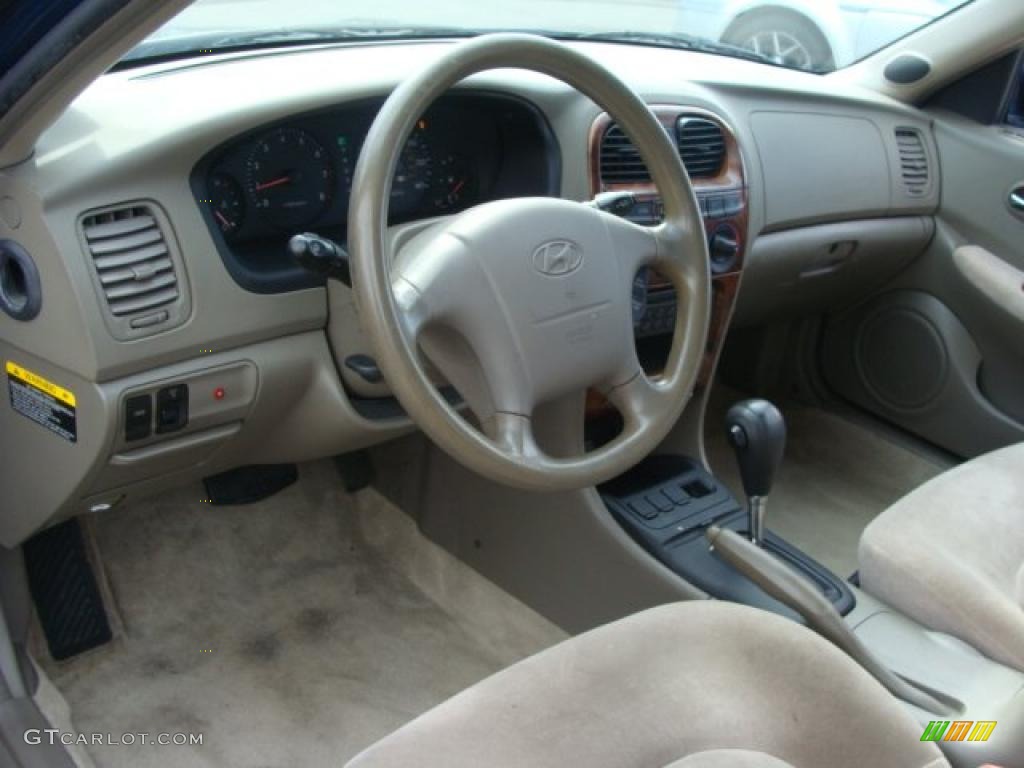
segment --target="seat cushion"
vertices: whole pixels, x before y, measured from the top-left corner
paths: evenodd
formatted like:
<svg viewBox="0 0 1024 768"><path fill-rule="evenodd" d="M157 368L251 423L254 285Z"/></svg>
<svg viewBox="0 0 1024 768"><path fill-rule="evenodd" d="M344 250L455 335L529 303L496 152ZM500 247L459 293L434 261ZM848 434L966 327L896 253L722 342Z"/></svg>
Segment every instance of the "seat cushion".
<svg viewBox="0 0 1024 768"><path fill-rule="evenodd" d="M745 750L714 750L695 754L673 763L665 768L794 768L791 765L764 753Z"/></svg>
<svg viewBox="0 0 1024 768"><path fill-rule="evenodd" d="M992 658L1024 671L1024 464L1024 443L980 457L938 476L893 505L866 528L859 547L860 576L862 588L930 628L957 636Z"/></svg>
<svg viewBox="0 0 1024 768"><path fill-rule="evenodd" d="M1024 564L1018 571L1015 596L1016 595L1017 602L1024 606Z"/></svg>
<svg viewBox="0 0 1024 768"><path fill-rule="evenodd" d="M632 766L667 766L683 758L714 750L749 750L801 768L916 768L949 765L934 744L919 741L921 728L898 702L846 655L801 625L765 612L725 603L703 601L659 607L577 636L490 677L423 715L355 758L350 768L476 768L484 764L493 768L628 768Z"/></svg>

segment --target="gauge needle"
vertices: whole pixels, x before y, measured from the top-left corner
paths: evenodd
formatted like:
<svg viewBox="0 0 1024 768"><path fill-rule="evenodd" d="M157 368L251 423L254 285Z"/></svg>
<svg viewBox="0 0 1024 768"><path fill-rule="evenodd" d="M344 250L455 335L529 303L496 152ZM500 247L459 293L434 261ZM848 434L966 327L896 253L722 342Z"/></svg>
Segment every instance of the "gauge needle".
<svg viewBox="0 0 1024 768"><path fill-rule="evenodd" d="M453 196L458 194L462 190L466 183L465 179L458 182L451 190L449 194Z"/></svg>
<svg viewBox="0 0 1024 768"><path fill-rule="evenodd" d="M224 228L229 229L233 227L232 222L225 217L220 211L215 211L214 214L216 218L220 221Z"/></svg>
<svg viewBox="0 0 1024 768"><path fill-rule="evenodd" d="M264 183L258 184L256 187L256 191L262 191L289 183L292 181L291 176L286 175Z"/></svg>

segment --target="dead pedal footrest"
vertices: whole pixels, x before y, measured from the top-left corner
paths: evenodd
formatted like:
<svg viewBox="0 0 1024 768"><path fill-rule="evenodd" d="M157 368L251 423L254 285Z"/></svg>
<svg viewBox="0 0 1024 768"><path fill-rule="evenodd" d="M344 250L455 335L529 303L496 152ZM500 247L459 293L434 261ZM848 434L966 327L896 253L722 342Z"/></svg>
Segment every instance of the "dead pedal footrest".
<svg viewBox="0 0 1024 768"><path fill-rule="evenodd" d="M56 660L64 660L107 643L113 636L97 582L87 554L84 537L78 519L73 519L43 531L24 543L25 563L30 590L51 655Z"/></svg>

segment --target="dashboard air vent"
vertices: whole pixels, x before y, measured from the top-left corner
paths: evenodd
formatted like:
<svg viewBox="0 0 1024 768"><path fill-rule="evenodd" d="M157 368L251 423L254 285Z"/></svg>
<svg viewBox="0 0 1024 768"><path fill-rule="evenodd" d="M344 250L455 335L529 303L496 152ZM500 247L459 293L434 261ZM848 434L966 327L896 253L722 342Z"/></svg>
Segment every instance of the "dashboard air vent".
<svg viewBox="0 0 1024 768"><path fill-rule="evenodd" d="M721 127L713 121L698 117L683 115L676 124L676 140L681 158L691 178L711 178L720 174L726 153L725 137ZM649 172L634 145L617 124L613 124L604 132L600 152L600 177L603 184L645 184L651 181Z"/></svg>
<svg viewBox="0 0 1024 768"><path fill-rule="evenodd" d="M930 183L930 174L925 146L921 135L917 130L906 128L897 128L895 133L900 160L902 177L907 194L913 197L920 197L928 194Z"/></svg>
<svg viewBox="0 0 1024 768"><path fill-rule="evenodd" d="M707 119L689 116L681 116L677 124L677 137L680 156L691 178L712 178L718 176L721 171L726 155L725 137L721 127L716 123Z"/></svg>
<svg viewBox="0 0 1024 768"><path fill-rule="evenodd" d="M650 175L637 149L617 124L612 124L606 131L602 140L600 155L600 173L602 182L609 184L647 183L651 181Z"/></svg>
<svg viewBox="0 0 1024 768"><path fill-rule="evenodd" d="M149 207L142 205L117 209L85 217L82 222L82 230L105 298L111 313L118 318L150 313L178 301L179 297L177 276L166 238L154 213Z"/></svg>

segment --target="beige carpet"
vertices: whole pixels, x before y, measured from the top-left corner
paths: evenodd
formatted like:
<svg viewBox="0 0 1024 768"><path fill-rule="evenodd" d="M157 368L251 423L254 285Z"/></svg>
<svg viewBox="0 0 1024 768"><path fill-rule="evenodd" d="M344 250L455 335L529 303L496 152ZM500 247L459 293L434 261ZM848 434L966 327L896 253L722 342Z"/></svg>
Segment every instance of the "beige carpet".
<svg viewBox="0 0 1024 768"><path fill-rule="evenodd" d="M857 570L856 550L862 532L869 522L895 501L945 468L863 427L821 409L786 403L781 407L787 422L788 436L784 460L769 501L767 527L792 542L845 579ZM733 451L725 439L724 418L728 407L745 396L724 387L713 392L706 417L705 440L708 460L714 473L722 479L739 500L744 498Z"/></svg>
<svg viewBox="0 0 1024 768"><path fill-rule="evenodd" d="M91 521L125 628L113 644L63 664L43 660L46 671L69 703L76 728L81 733L201 733L203 746L90 746L98 768L316 768L339 766L370 743L472 683L565 637L563 632L422 538L408 518L371 490L350 497L341 490L330 462L300 467L300 483L253 507L217 508L201 503L201 485L95 518Z"/></svg>

